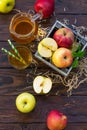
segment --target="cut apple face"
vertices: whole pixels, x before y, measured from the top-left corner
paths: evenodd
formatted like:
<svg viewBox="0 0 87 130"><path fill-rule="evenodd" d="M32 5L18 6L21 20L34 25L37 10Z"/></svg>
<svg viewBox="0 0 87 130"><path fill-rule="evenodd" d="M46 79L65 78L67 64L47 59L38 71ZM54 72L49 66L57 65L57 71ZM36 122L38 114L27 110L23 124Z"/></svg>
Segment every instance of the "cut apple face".
<svg viewBox="0 0 87 130"><path fill-rule="evenodd" d="M38 76L34 79L33 83L33 87L34 91L38 94L45 94L49 93L52 87L52 82L50 78L43 76Z"/></svg>
<svg viewBox="0 0 87 130"><path fill-rule="evenodd" d="M49 58L52 56L52 51L49 49L45 47L40 43L39 42L38 48L38 52L42 57Z"/></svg>
<svg viewBox="0 0 87 130"><path fill-rule="evenodd" d="M52 56L53 52L57 50L58 46L55 40L51 38L45 38L39 43L38 48L38 52L42 57L49 58Z"/></svg>

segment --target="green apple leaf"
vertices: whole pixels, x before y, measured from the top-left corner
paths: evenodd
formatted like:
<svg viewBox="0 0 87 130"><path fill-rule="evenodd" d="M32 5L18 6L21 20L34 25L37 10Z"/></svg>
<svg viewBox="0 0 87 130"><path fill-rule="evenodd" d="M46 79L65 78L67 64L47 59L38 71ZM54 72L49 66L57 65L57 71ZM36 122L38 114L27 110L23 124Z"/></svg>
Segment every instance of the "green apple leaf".
<svg viewBox="0 0 87 130"><path fill-rule="evenodd" d="M84 51L78 50L80 51L74 52L72 53L73 57L74 58L78 57L81 58L85 55L85 51Z"/></svg>
<svg viewBox="0 0 87 130"><path fill-rule="evenodd" d="M77 67L79 63L78 64L78 59L75 59L72 64L72 68L76 68Z"/></svg>
<svg viewBox="0 0 87 130"><path fill-rule="evenodd" d="M81 49L81 45L79 45L76 52L72 52L73 58L75 58L75 59L72 64L72 68L76 68L77 67L79 63L78 62L79 58L80 58L84 57L85 53L85 49L83 52Z"/></svg>

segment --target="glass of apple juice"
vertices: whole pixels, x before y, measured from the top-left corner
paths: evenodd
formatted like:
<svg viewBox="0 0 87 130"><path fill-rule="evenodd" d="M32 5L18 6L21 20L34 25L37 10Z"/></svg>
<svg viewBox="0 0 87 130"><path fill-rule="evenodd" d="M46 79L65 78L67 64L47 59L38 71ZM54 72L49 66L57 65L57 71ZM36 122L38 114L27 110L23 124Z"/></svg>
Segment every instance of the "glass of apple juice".
<svg viewBox="0 0 87 130"><path fill-rule="evenodd" d="M10 64L10 65L19 70L22 70L26 68L31 64L32 60L32 54L28 47L27 47L23 45L21 46L17 46L15 47L19 53L21 57L23 60L22 62L19 58L17 60L17 55L13 49L9 51L13 54L14 54L16 58L12 57L13 56L8 55L8 60ZM23 61L24 61L24 62L23 63Z"/></svg>

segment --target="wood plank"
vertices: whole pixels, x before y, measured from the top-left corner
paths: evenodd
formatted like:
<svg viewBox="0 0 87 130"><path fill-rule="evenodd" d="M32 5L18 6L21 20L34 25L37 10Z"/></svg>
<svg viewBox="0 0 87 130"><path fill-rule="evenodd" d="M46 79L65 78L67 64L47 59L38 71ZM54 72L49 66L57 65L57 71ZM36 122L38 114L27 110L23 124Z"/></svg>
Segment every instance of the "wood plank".
<svg viewBox="0 0 87 130"><path fill-rule="evenodd" d="M46 22L48 23L47 25L44 21L42 24L42 27L46 27L44 28L49 27L51 28L55 21L56 21L56 17L59 21L64 22L65 19L69 21L70 25L74 24L76 26L83 26L87 28L87 22L84 21L87 21L87 15L58 15L60 14L56 15L55 19L53 16L51 19L48 19L50 20ZM10 36L9 27L10 19L9 22L2 24L4 18L2 18L2 20L0 20L0 41L7 41L7 39L9 39L13 40Z"/></svg>
<svg viewBox="0 0 87 130"><path fill-rule="evenodd" d="M14 95L10 96L0 96L0 124L3 123L34 123L41 123L46 121L47 114L50 113L48 112L54 109L57 109L67 115L68 119L68 123L87 123L87 110L86 105L87 107L87 96L83 96L83 98L80 96L73 96L69 97L63 96L35 96L37 103L35 108L31 113L23 114L18 111L17 110L15 104L15 100L17 95L13 96ZM83 106L82 104L83 101Z"/></svg>
<svg viewBox="0 0 87 130"><path fill-rule="evenodd" d="M33 81L37 74L38 76L40 72L41 74L42 72L42 76L46 71L47 73L48 69L44 69L43 71L39 69L38 69L37 73L34 73L34 68L32 68L20 71L15 69L9 69L11 68L7 69L3 68L4 69L0 69L0 95L11 95L15 94L14 95L24 91L28 91L28 90L32 93L34 93L33 88L32 90ZM67 88L60 82L61 83L53 84L52 92L51 90L50 95L57 95L55 94L60 95L67 95L67 91L66 93ZM77 89L73 89L72 91L72 95L76 95L76 96L80 95L85 96L83 95L87 95L86 84L86 82L84 82L84 83L80 85ZM49 69L50 71L51 74L51 69ZM53 73L53 70L52 71Z"/></svg>
<svg viewBox="0 0 87 130"><path fill-rule="evenodd" d="M87 2L84 0L72 0L74 1L70 0L65 1L67 0L56 0L55 6L57 6L55 8L56 12L61 13L68 13L66 12L70 13L74 13L77 14L75 13L87 14L87 8L86 10L87 6ZM18 1L16 0L16 4L15 8L22 10L26 10L27 11L29 9L33 9L34 4L36 0L28 1L29 0L23 1L22 0L20 5L20 1ZM21 9L21 5L23 5L22 7ZM65 12L64 10L65 7Z"/></svg>
<svg viewBox="0 0 87 130"><path fill-rule="evenodd" d="M38 130L36 129L41 130L48 130L46 124L47 123L40 123L38 124L34 123L32 124L33 123L29 124L25 123L27 124L23 124L19 123L21 124L17 124L13 123L15 124L0 124L0 130ZM79 124L80 123L74 124L72 123L71 125L71 123L67 125L66 130L79 130L77 129L82 130L86 130L87 126L86 122L85 124L84 122L83 125Z"/></svg>

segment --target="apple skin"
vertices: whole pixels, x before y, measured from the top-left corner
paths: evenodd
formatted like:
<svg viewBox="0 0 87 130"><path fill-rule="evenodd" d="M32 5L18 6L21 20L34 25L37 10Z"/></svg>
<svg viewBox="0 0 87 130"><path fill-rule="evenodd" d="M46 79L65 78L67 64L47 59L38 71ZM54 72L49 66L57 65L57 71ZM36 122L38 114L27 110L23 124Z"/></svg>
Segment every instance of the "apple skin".
<svg viewBox="0 0 87 130"><path fill-rule="evenodd" d="M52 57L52 61L54 65L60 68L64 68L68 67L72 64L73 60L72 51L66 48L61 47L57 49L54 53Z"/></svg>
<svg viewBox="0 0 87 130"><path fill-rule="evenodd" d="M15 0L0 0L0 12L3 13L10 13L8 12L12 11L13 7L14 9L15 4Z"/></svg>
<svg viewBox="0 0 87 130"><path fill-rule="evenodd" d="M27 92L22 92L24 93L19 94L16 99L16 106L19 111L23 113L27 113L32 111L35 107L36 103L35 97L31 94Z"/></svg>
<svg viewBox="0 0 87 130"><path fill-rule="evenodd" d="M72 31L68 28L61 28L59 29L54 33L53 37L56 41L59 47L71 48L72 45L74 41L74 35Z"/></svg>
<svg viewBox="0 0 87 130"><path fill-rule="evenodd" d="M50 130L62 130L66 127L67 123L67 116L57 110L53 110L51 111L50 111L47 117L47 126L49 129Z"/></svg>
<svg viewBox="0 0 87 130"><path fill-rule="evenodd" d="M42 14L43 19L44 18L48 18L53 14L54 10L55 0L36 0L35 4L34 5L34 9L36 13L40 13L41 11Z"/></svg>

